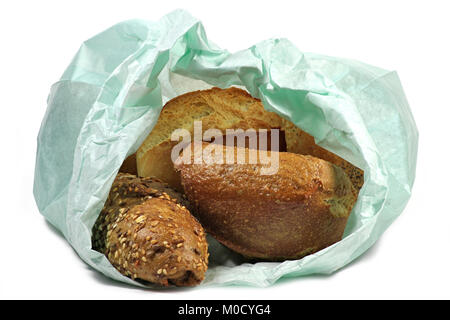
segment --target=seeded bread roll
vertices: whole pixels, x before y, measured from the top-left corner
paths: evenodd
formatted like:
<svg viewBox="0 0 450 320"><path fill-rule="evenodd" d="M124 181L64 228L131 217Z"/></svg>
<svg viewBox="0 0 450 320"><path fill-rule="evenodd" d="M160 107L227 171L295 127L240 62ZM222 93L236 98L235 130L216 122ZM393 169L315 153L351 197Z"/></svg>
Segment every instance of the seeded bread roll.
<svg viewBox="0 0 450 320"><path fill-rule="evenodd" d="M279 129L285 133L285 144L288 152L314 156L328 161L342 168L350 178L358 192L363 184L363 171L341 158L316 144L313 137L302 130L286 119L282 118L275 113L265 110L261 101L253 97L244 90L233 87L226 89L215 88L187 93L168 101L162 110L156 125L136 153L137 171L139 176L153 176L161 179L177 190L182 191L179 174L174 170L171 154L173 148L179 141L171 141L171 134L177 129L186 129L193 137L194 129L194 121L202 121L202 134L209 129L217 129L225 133L225 129Z"/></svg>
<svg viewBox="0 0 450 320"><path fill-rule="evenodd" d="M149 178L138 178L133 175L119 173L112 186L111 191L103 209L93 228L93 249L105 254L114 267L118 269L121 273L134 279L142 280L161 285L191 286L199 284L203 279L207 269L208 257L207 244L203 228L191 214L186 207L188 203L182 195L168 188L166 184L158 180Z"/></svg>
<svg viewBox="0 0 450 320"><path fill-rule="evenodd" d="M262 169L268 166L260 163L249 163L249 149L223 146L223 164L216 162L211 153L203 153L203 158L195 164L194 158L202 154L201 148L191 146L191 159L180 156L175 163L175 168L180 171L182 184L189 200L195 208L194 212L206 231L226 246L244 256L274 261L290 259L297 259L320 250L336 242L341 240L349 215L356 201L356 192L347 176L342 169L326 161L310 156L306 156L285 152L268 152L273 158L278 157L278 171L273 171L271 175L262 174ZM236 164L238 151L245 155L246 163ZM234 163L227 162L228 154L234 154ZM203 143L203 150L209 144Z"/></svg>

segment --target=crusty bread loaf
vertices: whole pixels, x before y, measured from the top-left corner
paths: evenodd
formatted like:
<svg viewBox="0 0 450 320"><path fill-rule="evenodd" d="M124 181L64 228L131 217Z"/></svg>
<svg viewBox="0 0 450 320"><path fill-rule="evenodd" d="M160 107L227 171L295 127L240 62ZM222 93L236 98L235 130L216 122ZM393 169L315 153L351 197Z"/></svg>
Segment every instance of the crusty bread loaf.
<svg viewBox="0 0 450 320"><path fill-rule="evenodd" d="M181 192L180 175L174 170L171 158L172 148L179 142L170 140L172 132L177 129L187 129L193 135L195 120L202 120L202 133L211 128L220 129L223 133L227 129L266 129L277 128L285 131L286 144L288 152L313 155L324 159L342 167L359 191L363 181L363 172L348 162L315 144L313 137L298 128L289 121L282 118L276 114L265 110L260 100L252 97L246 91L233 87L226 89L214 88L207 90L192 92L179 96L171 100L165 105L155 126L136 153L138 176L153 176L167 182Z"/></svg>
<svg viewBox="0 0 450 320"><path fill-rule="evenodd" d="M119 173L112 186L111 191L103 209L94 226L92 239L93 249L105 254L109 260L121 273L134 279L142 280L165 286L172 284L178 286L190 286L199 284L203 279L207 268L208 256L205 233L202 227L186 208L187 200L180 194L170 189L166 184L154 179L147 178L142 179L132 175Z"/></svg>
<svg viewBox="0 0 450 320"><path fill-rule="evenodd" d="M194 128L194 121L201 120L203 132L211 128L219 129L224 132L228 129L262 129L279 128L281 124L281 118L275 114L264 110L259 100L253 98L243 90L236 88L231 88L224 90L217 88L213 88L209 90L192 92L177 97L169 101L164 107L154 128L137 152L137 167L139 176L154 176L167 182L173 187L180 190L180 178L174 169L171 157L172 148L179 142L170 140L173 131L177 129L187 129L193 137Z"/></svg>
<svg viewBox="0 0 450 320"><path fill-rule="evenodd" d="M277 173L270 175L261 174L262 167L268 167L259 161L255 164L248 163L250 149L223 146L223 164L215 164L210 154L203 154L202 163L194 164L194 157L199 154L192 146L191 164L183 162L183 154L176 160L175 167L181 174L181 179L186 195L194 207L194 213L208 233L231 249L248 257L274 260L297 259L322 249L340 240L343 234L348 217L356 200L356 193L351 182L342 169L326 161L313 157L284 152L268 152L273 156L278 156L279 161ZM236 164L237 152L245 154L246 163ZM234 162L230 163L226 161L227 153L234 153ZM202 148L207 147L208 143L203 143Z"/></svg>

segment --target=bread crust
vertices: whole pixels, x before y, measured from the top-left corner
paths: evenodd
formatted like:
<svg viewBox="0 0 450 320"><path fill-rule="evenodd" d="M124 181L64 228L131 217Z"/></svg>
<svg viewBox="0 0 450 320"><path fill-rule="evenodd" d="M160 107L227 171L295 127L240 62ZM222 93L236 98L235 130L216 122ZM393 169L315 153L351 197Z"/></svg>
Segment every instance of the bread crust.
<svg viewBox="0 0 450 320"><path fill-rule="evenodd" d="M136 157L136 153L134 153L126 158L122 164L122 165L119 170L119 172L123 173L134 174L132 175L137 175L137 168Z"/></svg>
<svg viewBox="0 0 450 320"><path fill-rule="evenodd" d="M181 174L181 179L186 195L194 206L194 213L208 232L229 248L245 256L275 261L289 259L297 259L322 249L340 240L343 234L349 215L356 200L356 193L351 182L342 169L326 161L310 156L282 152L277 154L279 158L279 169L275 175L260 175L263 164L207 164L206 160L199 164L186 164L180 156L175 163L175 167ZM223 147L224 152L238 152L239 148ZM248 159L248 149L240 149L245 153ZM203 147L209 145L203 142Z"/></svg>
<svg viewBox="0 0 450 320"><path fill-rule="evenodd" d="M103 209L93 228L92 244L94 250L104 253L113 266L123 274L137 280L141 280L165 286L172 284L178 286L191 286L199 284L203 279L207 269L208 257L207 244L203 228L183 204L187 205L187 200L160 181L148 178L144 179L132 175L119 173L112 186L111 191Z"/></svg>
<svg viewBox="0 0 450 320"><path fill-rule="evenodd" d="M233 87L225 90L218 88L187 93L170 100L164 107L155 126L152 131L137 151L137 168L139 176L154 176L165 181L175 189L182 191L179 174L174 170L171 158L171 150L179 141L171 141L171 133L177 129L186 129L193 137L195 120L202 120L202 134L207 130L213 128L225 132L226 129L262 129L279 128L281 124L281 118L274 113L265 111L259 100L252 97L246 92L240 89Z"/></svg>
<svg viewBox="0 0 450 320"><path fill-rule="evenodd" d="M364 172L360 169L333 153L315 144L314 137L300 129L288 120L284 119L282 127L285 133L287 146L287 151L293 153L305 155L310 155L330 162L343 169L344 171L350 179L357 192L361 189L364 183Z"/></svg>
<svg viewBox="0 0 450 320"><path fill-rule="evenodd" d="M260 100L252 97L248 92L238 88L232 87L227 89L216 88L186 93L175 98L166 103L154 128L138 150L136 155L137 163L137 171L139 176L153 176L163 180L178 191L182 191L179 173L174 170L171 155L172 148L179 142L170 140L170 136L174 130L182 128L188 130L192 137L194 130L194 120L202 120L202 133L209 129L214 128L225 132L226 129L265 129L278 128L285 132L286 144L288 152L315 156L326 160L342 168L347 173L358 192L364 183L363 171L323 148L315 144L314 138L287 120L272 112L265 110Z"/></svg>

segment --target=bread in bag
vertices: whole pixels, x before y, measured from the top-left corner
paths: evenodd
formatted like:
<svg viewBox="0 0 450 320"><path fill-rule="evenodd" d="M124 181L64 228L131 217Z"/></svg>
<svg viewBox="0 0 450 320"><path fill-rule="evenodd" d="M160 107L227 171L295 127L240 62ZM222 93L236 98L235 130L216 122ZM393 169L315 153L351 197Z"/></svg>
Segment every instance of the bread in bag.
<svg viewBox="0 0 450 320"><path fill-rule="evenodd" d="M208 261L208 249L203 228L185 206L189 204L182 195L172 190L163 182L150 178L138 178L134 175L119 173L113 184L108 198L94 226L92 239L93 249L105 254L113 266L125 276L161 285L191 286L199 284L204 278Z"/></svg>
<svg viewBox="0 0 450 320"><path fill-rule="evenodd" d="M172 187L181 192L180 176L174 169L171 154L173 148L179 141L171 141L171 134L178 129L186 129L193 138L194 131L194 121L202 121L202 133L209 129L217 129L225 133L226 129L240 129L244 130L253 129L280 129L285 137L285 143L288 152L315 156L328 161L342 168L351 179L357 190L363 186L363 171L336 155L315 144L314 138L287 120L272 112L265 110L260 100L253 97L244 90L233 87L226 89L215 88L191 92L179 96L167 102L161 112L157 123L136 153L137 169L138 175L144 177L153 176L167 182Z"/></svg>
<svg viewBox="0 0 450 320"><path fill-rule="evenodd" d="M327 247L341 239L350 213L356 201L356 192L350 180L342 169L331 163L315 157L283 152L269 152L272 156L276 155L279 159L278 170L272 175L261 174L266 165L261 163L258 157L258 163L226 163L226 153L234 153L236 161L238 152L245 154L245 159L250 159L249 149L223 146L223 165L211 160L217 160L204 155L198 164L194 164L194 157L199 155L195 150L192 143L191 162L186 164L188 158L181 155L175 163L175 168L180 172L182 185L189 200L194 207L193 211L207 232L227 247L247 257L276 261L290 259L298 259ZM202 148L208 147L208 143L202 143Z"/></svg>

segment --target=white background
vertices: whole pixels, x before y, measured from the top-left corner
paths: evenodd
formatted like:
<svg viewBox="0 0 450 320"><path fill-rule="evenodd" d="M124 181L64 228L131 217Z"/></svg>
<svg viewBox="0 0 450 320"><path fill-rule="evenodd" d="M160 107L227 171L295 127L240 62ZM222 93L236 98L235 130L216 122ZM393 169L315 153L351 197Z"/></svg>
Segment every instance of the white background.
<svg viewBox="0 0 450 320"><path fill-rule="evenodd" d="M342 1L219 1L125 1L41 1L2 1L0 5L0 67L1 167L0 298L106 298L181 299L289 299L370 298L381 299L410 298L450 298L450 224L449 193L450 65L449 35L450 25L448 1ZM132 18L155 20L176 8L184 8L203 21L209 38L222 47L232 52L244 49L266 38L287 37L302 50L356 59L387 69L398 71L420 132L419 156L416 181L411 200L403 213L368 252L351 264L333 275L284 280L269 288L201 288L159 291L137 289L111 281L85 265L62 237L50 228L36 208L32 194L33 174L38 130L46 108L46 100L51 84L58 80L83 41L120 21Z"/></svg>

